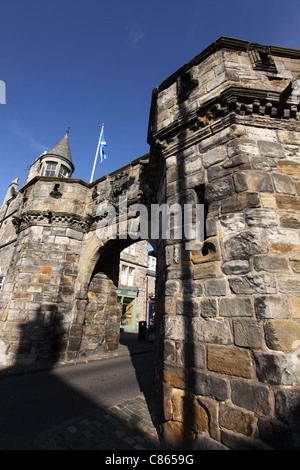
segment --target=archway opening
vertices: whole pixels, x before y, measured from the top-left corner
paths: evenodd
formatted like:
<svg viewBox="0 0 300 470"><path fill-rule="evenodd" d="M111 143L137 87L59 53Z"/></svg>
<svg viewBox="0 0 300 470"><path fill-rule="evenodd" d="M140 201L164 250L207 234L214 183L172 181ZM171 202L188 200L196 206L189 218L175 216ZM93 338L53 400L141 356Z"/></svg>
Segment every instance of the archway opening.
<svg viewBox="0 0 300 470"><path fill-rule="evenodd" d="M156 257L155 250L146 240L114 239L99 247L90 267L89 281L86 289L84 310L81 314L82 328L82 338L80 347L79 356L88 360L118 353L120 334L125 333L135 334L139 340L154 341L154 326L156 294Z"/></svg>

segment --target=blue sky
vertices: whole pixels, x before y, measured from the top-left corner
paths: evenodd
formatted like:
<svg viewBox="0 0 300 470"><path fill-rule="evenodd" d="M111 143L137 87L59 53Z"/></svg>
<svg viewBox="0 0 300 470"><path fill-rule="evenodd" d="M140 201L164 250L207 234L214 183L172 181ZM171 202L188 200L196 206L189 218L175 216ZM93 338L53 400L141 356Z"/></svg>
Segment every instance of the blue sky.
<svg viewBox="0 0 300 470"><path fill-rule="evenodd" d="M24 183L28 168L36 157L56 144L70 127L69 139L75 170L74 177L89 181L101 126L104 122L108 158L96 167L94 180L148 152L147 131L152 89L220 36L230 36L264 44L300 48L300 0L238 0L179 0L2 0L0 8L0 79L6 84L6 104L0 104L0 198L2 202L8 186L14 178L19 177L20 186Z"/></svg>

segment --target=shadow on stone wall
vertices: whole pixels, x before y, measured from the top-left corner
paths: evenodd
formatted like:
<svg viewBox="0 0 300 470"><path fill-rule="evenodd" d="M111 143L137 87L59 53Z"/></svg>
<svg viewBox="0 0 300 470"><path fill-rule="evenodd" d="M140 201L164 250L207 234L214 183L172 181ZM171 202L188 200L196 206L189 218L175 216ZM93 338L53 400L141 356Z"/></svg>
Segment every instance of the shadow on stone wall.
<svg viewBox="0 0 300 470"><path fill-rule="evenodd" d="M33 321L28 321L18 325L19 332L16 336L16 340L14 344L15 349L14 354L14 365L2 371L0 376L6 375L13 375L19 373L24 373L37 370L51 368L55 366L59 361L62 355L65 353L67 341L67 335L59 317L57 305L53 304L44 304L36 310Z"/></svg>

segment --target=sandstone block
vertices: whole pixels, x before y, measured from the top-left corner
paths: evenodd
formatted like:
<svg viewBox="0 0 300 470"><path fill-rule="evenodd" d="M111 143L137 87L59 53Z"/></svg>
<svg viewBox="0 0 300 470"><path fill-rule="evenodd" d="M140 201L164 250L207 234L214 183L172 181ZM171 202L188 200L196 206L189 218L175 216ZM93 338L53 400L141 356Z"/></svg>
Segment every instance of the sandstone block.
<svg viewBox="0 0 300 470"><path fill-rule="evenodd" d="M223 428L221 432L221 436L222 442L225 445L230 449L236 449L248 451L253 451L270 450L270 448L260 440L248 437L241 434L233 432L224 428Z"/></svg>
<svg viewBox="0 0 300 470"><path fill-rule="evenodd" d="M288 195L284 195L276 194L275 198L277 207L280 209L285 210L289 210L300 211L300 198L295 196Z"/></svg>
<svg viewBox="0 0 300 470"><path fill-rule="evenodd" d="M168 362L175 362L176 360L176 352L175 341L164 340L164 360Z"/></svg>
<svg viewBox="0 0 300 470"><path fill-rule="evenodd" d="M226 258L231 259L247 259L251 256L255 254L265 253L269 250L266 241L258 232L253 232L247 231L246 232L242 232L233 235L229 235L224 238L224 246Z"/></svg>
<svg viewBox="0 0 300 470"><path fill-rule="evenodd" d="M253 127L255 126L247 128L247 132L248 136L255 141L260 142L260 149L263 142L266 143L277 143L278 140L276 131L272 129L263 128L259 127Z"/></svg>
<svg viewBox="0 0 300 470"><path fill-rule="evenodd" d="M247 409L256 413L261 414L268 416L270 414L271 410L270 394L267 386L255 383L256 384L251 384L241 380L233 379L231 382L231 398L233 403L240 407Z"/></svg>
<svg viewBox="0 0 300 470"><path fill-rule="evenodd" d="M220 409L220 425L225 428L235 432L243 434L247 436L251 436L253 432L254 426L255 425L254 416L248 413L243 412L239 410L228 406L224 404L221 404Z"/></svg>
<svg viewBox="0 0 300 470"><path fill-rule="evenodd" d="M280 292L292 295L300 296L300 287L299 276L294 275L296 276L278 276L278 284L279 290Z"/></svg>
<svg viewBox="0 0 300 470"><path fill-rule="evenodd" d="M228 197L233 196L235 192L233 184L232 177L228 176L207 184L205 188L205 197L206 201L211 202L225 199Z"/></svg>
<svg viewBox="0 0 300 470"><path fill-rule="evenodd" d="M252 364L251 357L249 351L241 349L228 347L216 346L210 346L209 344L207 354L208 354L207 365L208 369L212 371L224 374L248 378L252 378Z"/></svg>
<svg viewBox="0 0 300 470"><path fill-rule="evenodd" d="M280 256L262 255L256 255L258 256L254 256L253 260L254 266L257 271L280 272L289 271L289 269L288 262L286 258L279 255Z"/></svg>
<svg viewBox="0 0 300 470"><path fill-rule="evenodd" d="M184 389L186 388L186 378L185 369L184 367L173 364L165 363L164 366L163 373L163 377L164 381L177 388Z"/></svg>
<svg viewBox="0 0 300 470"><path fill-rule="evenodd" d="M84 236L83 232L79 232L79 231L73 229L67 228L66 232L66 236L77 240L83 240L83 236Z"/></svg>
<svg viewBox="0 0 300 470"><path fill-rule="evenodd" d="M195 321L192 326L192 334L194 340L203 342L219 344L232 344L232 337L229 324L225 321L213 319L209 319L207 320L203 320Z"/></svg>
<svg viewBox="0 0 300 470"><path fill-rule="evenodd" d="M187 426L191 428L198 433L207 431L208 427L208 417L206 412L204 408L192 397L187 395L185 391L173 389L172 399L173 417L174 420L184 423L186 427Z"/></svg>
<svg viewBox="0 0 300 470"><path fill-rule="evenodd" d="M224 279L211 279L206 281L205 282L205 292L207 296L225 296L227 292L227 287L226 280Z"/></svg>
<svg viewBox="0 0 300 470"><path fill-rule="evenodd" d="M195 367L198 369L204 369L206 364L206 361L205 346L201 344L199 344L195 342L192 343L190 342L186 343L185 344L183 350L183 359L182 363L187 367Z"/></svg>
<svg viewBox="0 0 300 470"><path fill-rule="evenodd" d="M266 343L269 349L280 351L294 351L298 349L300 344L300 324L295 321L283 320L270 320L264 323L264 327Z"/></svg>
<svg viewBox="0 0 300 470"><path fill-rule="evenodd" d="M271 296L264 296L258 297L254 299L255 311L256 315L258 319L279 318L290 318L290 314L288 302L285 297L275 296L269 295Z"/></svg>
<svg viewBox="0 0 300 470"><path fill-rule="evenodd" d="M234 182L235 188L237 192L251 191L264 192L272 193L274 190L271 177L270 175L264 172L253 171L245 173L240 172L234 173Z"/></svg>
<svg viewBox="0 0 300 470"><path fill-rule="evenodd" d="M226 77L226 73L224 72L222 73L221 73L207 83L207 88L206 86L207 92L213 91L212 90L218 86L223 82L225 81Z"/></svg>
<svg viewBox="0 0 300 470"><path fill-rule="evenodd" d="M263 328L254 320L246 320L234 320L233 322L234 340L234 344L237 346L258 349L262 348L264 341Z"/></svg>
<svg viewBox="0 0 300 470"><path fill-rule="evenodd" d="M267 157L279 158L283 158L285 156L284 147L282 144L279 144L275 142L262 141L258 141L258 147L262 156Z"/></svg>
<svg viewBox="0 0 300 470"><path fill-rule="evenodd" d="M170 280L166 282L165 287L165 295L169 295L172 296L178 293L180 289L180 283L177 281Z"/></svg>
<svg viewBox="0 0 300 470"><path fill-rule="evenodd" d="M213 182L211 181L228 176L234 173L235 167L239 167L239 171L246 170L251 170L250 163L247 162L248 158L247 156L239 155L232 159L224 161L222 164L214 165L207 169L207 177L209 182Z"/></svg>
<svg viewBox="0 0 300 470"><path fill-rule="evenodd" d="M276 211L268 209L262 209L259 208L255 209L250 209L245 211L246 220L247 224L251 227L268 227L277 226L278 224Z"/></svg>
<svg viewBox="0 0 300 470"><path fill-rule="evenodd" d="M299 405L300 401L300 391L297 389L293 390L289 389L280 389L275 391L275 412L277 419L287 424L293 424L298 426L300 421L300 409Z"/></svg>
<svg viewBox="0 0 300 470"><path fill-rule="evenodd" d="M272 385L300 385L300 379L299 368L297 363L292 355L273 353L275 354L260 352L254 352L254 355L256 363L256 371L258 379L261 382Z"/></svg>
<svg viewBox="0 0 300 470"><path fill-rule="evenodd" d="M300 173L300 166L297 162L285 160L279 160L277 163L279 169L282 173L292 175L299 175Z"/></svg>
<svg viewBox="0 0 300 470"><path fill-rule="evenodd" d="M279 211L279 215L280 225L285 228L300 229L300 214L296 212Z"/></svg>
<svg viewBox="0 0 300 470"><path fill-rule="evenodd" d="M229 397L229 392L228 385L227 381L222 378L217 377L210 374L195 369L191 369L188 377L190 389L192 391L197 395L201 395L208 396L217 400L227 400Z"/></svg>
<svg viewBox="0 0 300 470"><path fill-rule="evenodd" d="M217 300L215 299L203 299L201 302L200 306L201 316L204 318L213 318L217 316Z"/></svg>
<svg viewBox="0 0 300 470"><path fill-rule="evenodd" d="M292 317L293 318L300 318L300 297L290 296L289 299L289 303L291 311Z"/></svg>
<svg viewBox="0 0 300 470"><path fill-rule="evenodd" d="M46 266L47 267L42 267L41 272L43 274L51 274L52 270L52 267Z"/></svg>
<svg viewBox="0 0 300 470"><path fill-rule="evenodd" d="M227 150L225 144L224 146L218 147L214 149L208 150L206 153L202 154L203 167L207 168L211 166L224 160L227 156Z"/></svg>
<svg viewBox="0 0 300 470"><path fill-rule="evenodd" d="M220 299L219 306L219 312L220 316L225 317L235 317L239 316L244 317L252 317L254 313L252 303L250 298L238 297L234 298L228 298Z"/></svg>
<svg viewBox="0 0 300 470"><path fill-rule="evenodd" d="M245 223L244 214L238 213L232 213L234 214L229 214L221 217L220 221L221 221L222 228L224 233L227 234L231 232L235 232L239 230L241 230L245 228Z"/></svg>
<svg viewBox="0 0 300 470"><path fill-rule="evenodd" d="M193 448L193 446L196 434L191 431L192 430L187 430L183 423L175 421L170 421L163 422L162 431L162 439L164 448L169 450L173 450L180 449L180 450L189 449Z"/></svg>
<svg viewBox="0 0 300 470"><path fill-rule="evenodd" d="M275 174L275 172L272 176L274 185L276 192L285 194L289 194L293 195L296 194L296 189L292 179L288 176L287 175Z"/></svg>
<svg viewBox="0 0 300 470"><path fill-rule="evenodd" d="M172 394L172 389L173 389L171 385L167 383L163 382L162 387L163 385L163 398L164 404L163 408L164 418L166 420L171 420L172 418L172 400L171 402Z"/></svg>
<svg viewBox="0 0 300 470"><path fill-rule="evenodd" d="M205 435L201 434L197 434L194 446L194 450L198 451L199 449L200 451L207 450L215 451L224 450L228 450L228 448L219 442Z"/></svg>
<svg viewBox="0 0 300 470"><path fill-rule="evenodd" d="M281 228L283 229L273 229L269 230L268 235L269 244L272 246L277 245L295 245L299 246L300 244L300 237L298 231L299 230L285 229Z"/></svg>
<svg viewBox="0 0 300 470"><path fill-rule="evenodd" d="M273 157L253 157L252 160L252 165L253 169L263 171L269 171L273 169L277 169L277 164Z"/></svg>
<svg viewBox="0 0 300 470"><path fill-rule="evenodd" d="M244 276L232 278L229 281L230 287L233 293L238 294L246 295L263 293L268 294L272 294L277 292L276 285L273 275L266 274L252 275L249 274Z"/></svg>
<svg viewBox="0 0 300 470"><path fill-rule="evenodd" d="M252 269L248 260L243 260L233 259L235 260L231 260L223 262L221 268L223 273L227 275L233 275L244 274L248 273Z"/></svg>
<svg viewBox="0 0 300 470"><path fill-rule="evenodd" d="M185 297L201 297L203 294L203 289L201 281L188 280L183 282L183 293Z"/></svg>
<svg viewBox="0 0 300 470"><path fill-rule="evenodd" d="M207 265L203 263L204 264L199 264L194 266L194 278L195 280L200 279L212 278L216 278L218 274L218 264L214 263L208 263Z"/></svg>
<svg viewBox="0 0 300 470"><path fill-rule="evenodd" d="M255 155L259 155L258 147L257 146L257 142L254 140L246 138L240 138L238 139L234 139L228 142L228 155L231 159L232 158L237 155L242 154L251 156Z"/></svg>
<svg viewBox="0 0 300 470"><path fill-rule="evenodd" d="M195 264L204 263L220 260L220 252L218 240L214 238L210 238L212 239L205 241L204 245L203 245L202 249L195 250L191 250L190 253L190 257L191 261Z"/></svg>
<svg viewBox="0 0 300 470"><path fill-rule="evenodd" d="M184 179L184 180L185 181L181 180L181 186L183 189L188 188L196 188L205 183L205 175L204 171L198 171L197 173L185 176Z"/></svg>
<svg viewBox="0 0 300 470"><path fill-rule="evenodd" d="M165 339L180 340L184 340L187 334L188 328L187 321L185 317L186 316L181 315L179 316L166 316L164 320L165 320Z"/></svg>
<svg viewBox="0 0 300 470"><path fill-rule="evenodd" d="M194 317L199 315L199 305L197 301L196 300L188 299L177 299L176 302L176 314L179 315L186 315L190 317Z"/></svg>

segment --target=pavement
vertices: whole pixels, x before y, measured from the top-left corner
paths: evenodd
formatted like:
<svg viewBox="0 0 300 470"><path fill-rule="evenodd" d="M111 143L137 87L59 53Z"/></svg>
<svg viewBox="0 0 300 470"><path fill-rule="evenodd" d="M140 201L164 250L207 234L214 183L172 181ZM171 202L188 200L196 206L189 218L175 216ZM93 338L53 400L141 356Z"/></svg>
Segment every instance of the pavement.
<svg viewBox="0 0 300 470"><path fill-rule="evenodd" d="M78 416L73 419L58 425L42 433L36 437L33 450L139 450L156 450L160 448L156 429L153 423L151 405L151 395L145 397L142 393L133 398L126 399L106 409L97 410L82 416ZM138 339L138 335L134 333L121 333L118 357L126 355L130 356L153 350L153 343Z"/></svg>

